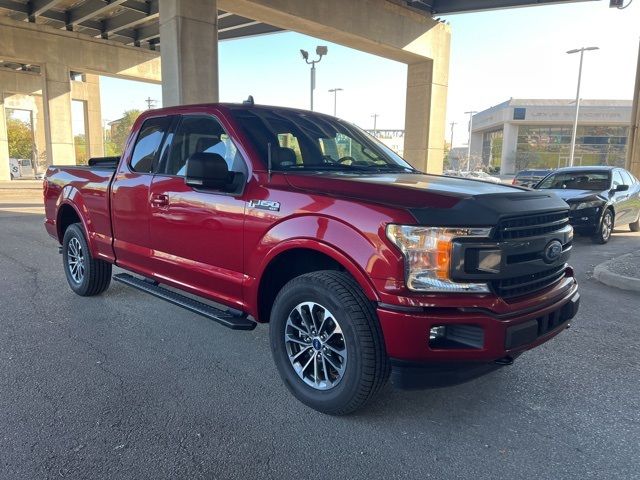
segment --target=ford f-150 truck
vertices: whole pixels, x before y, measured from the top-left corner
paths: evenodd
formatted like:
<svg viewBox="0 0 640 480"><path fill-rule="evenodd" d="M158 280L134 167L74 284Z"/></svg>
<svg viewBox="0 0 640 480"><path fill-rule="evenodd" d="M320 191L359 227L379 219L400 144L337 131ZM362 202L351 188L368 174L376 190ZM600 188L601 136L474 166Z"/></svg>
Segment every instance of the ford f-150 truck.
<svg viewBox="0 0 640 480"><path fill-rule="evenodd" d="M44 183L46 230L60 245L66 279L73 292L86 297L103 293L110 284L113 264L127 271L113 276L116 280L235 329L253 329L257 323L269 323L271 352L283 381L295 397L318 411L337 415L355 411L373 398L389 378L401 389L457 384L509 364L523 352L544 343L569 326L578 309L579 297L573 271L567 264L573 237L566 203L553 194L480 181L422 174L384 145L350 123L314 112L249 104L192 105L144 112L136 121L121 158L92 159L89 166L49 166Z"/></svg>

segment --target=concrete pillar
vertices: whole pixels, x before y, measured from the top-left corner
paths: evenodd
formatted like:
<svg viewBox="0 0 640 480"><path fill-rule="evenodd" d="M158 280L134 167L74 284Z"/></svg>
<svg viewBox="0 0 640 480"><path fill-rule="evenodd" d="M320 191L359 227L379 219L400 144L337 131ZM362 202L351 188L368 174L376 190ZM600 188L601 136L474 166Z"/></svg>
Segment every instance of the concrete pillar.
<svg viewBox="0 0 640 480"><path fill-rule="evenodd" d="M218 53L217 4L216 0L160 0L159 4L160 14L161 62L163 106L168 106L218 101Z"/></svg>
<svg viewBox="0 0 640 480"><path fill-rule="evenodd" d="M44 102L46 109L47 160L49 164L68 165L76 163L72 129L71 96L69 69L64 65L50 62L45 65L45 83Z"/></svg>
<svg viewBox="0 0 640 480"><path fill-rule="evenodd" d="M90 74L85 74L85 80L87 87L87 94L85 106L86 110L86 134L88 145L88 157L98 157L104 155L104 135L102 125L101 104L99 80L99 76Z"/></svg>
<svg viewBox="0 0 640 480"><path fill-rule="evenodd" d="M442 173L444 153L447 85L434 81L434 61L430 60L408 65L406 102L404 158L415 167L422 171L438 174Z"/></svg>
<svg viewBox="0 0 640 480"><path fill-rule="evenodd" d="M518 126L511 123L504 123L503 138L500 175L511 175L516 173L516 152L517 148Z"/></svg>
<svg viewBox="0 0 640 480"><path fill-rule="evenodd" d="M0 181L10 180L9 154L7 132L4 105L4 100L1 90L0 92Z"/></svg>
<svg viewBox="0 0 640 480"><path fill-rule="evenodd" d="M470 141L471 143L471 169L473 170L488 164L487 159L483 158L483 141L484 137L483 133L479 132L472 133Z"/></svg>

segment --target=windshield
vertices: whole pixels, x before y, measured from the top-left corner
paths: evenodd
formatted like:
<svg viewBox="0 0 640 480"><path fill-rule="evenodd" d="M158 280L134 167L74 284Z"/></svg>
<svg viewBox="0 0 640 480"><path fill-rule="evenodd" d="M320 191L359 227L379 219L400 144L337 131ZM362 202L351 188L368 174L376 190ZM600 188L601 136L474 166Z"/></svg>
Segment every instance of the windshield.
<svg viewBox="0 0 640 480"><path fill-rule="evenodd" d="M357 127L341 120L308 112L299 112L280 109L260 108L237 108L231 110L232 115L255 145L266 164L269 143L271 147L272 169L280 171L309 171L332 170L355 172L387 172L391 171L418 172L389 148Z"/></svg>
<svg viewBox="0 0 640 480"><path fill-rule="evenodd" d="M537 188L542 189L566 189L587 190L600 191L608 189L610 184L610 176L609 172L597 172L581 171L579 172L569 172L552 174L546 178L539 184Z"/></svg>

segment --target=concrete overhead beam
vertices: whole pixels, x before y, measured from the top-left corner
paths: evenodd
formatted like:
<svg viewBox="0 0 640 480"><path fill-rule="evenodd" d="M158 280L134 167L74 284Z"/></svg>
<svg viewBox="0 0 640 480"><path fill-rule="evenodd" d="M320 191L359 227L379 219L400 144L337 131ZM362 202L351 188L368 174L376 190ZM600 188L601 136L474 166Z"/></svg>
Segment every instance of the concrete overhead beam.
<svg viewBox="0 0 640 480"><path fill-rule="evenodd" d="M433 31L439 32L447 29L444 25L421 13L416 12L388 0L334 0L312 1L284 0L218 0L218 7L222 10L288 30L295 31L320 38L356 49L409 64L423 61L425 57L434 58L437 53L430 50L435 47L419 40Z"/></svg>
<svg viewBox="0 0 640 480"><path fill-rule="evenodd" d="M20 62L44 65L53 62L65 65L72 70L156 83L160 83L161 79L160 59L157 52L127 46L117 42L92 38L85 35L36 24L16 21L0 17L0 43L3 56Z"/></svg>

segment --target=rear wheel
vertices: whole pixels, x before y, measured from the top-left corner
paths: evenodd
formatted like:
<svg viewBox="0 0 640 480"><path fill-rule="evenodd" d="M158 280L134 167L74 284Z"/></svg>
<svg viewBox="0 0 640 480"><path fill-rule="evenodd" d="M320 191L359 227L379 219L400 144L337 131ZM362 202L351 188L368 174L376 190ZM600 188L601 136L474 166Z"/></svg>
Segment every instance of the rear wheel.
<svg viewBox="0 0 640 480"><path fill-rule="evenodd" d="M92 258L81 224L77 223L69 226L65 232L63 240L63 264L67 280L70 287L76 294L83 296L91 296L100 294L107 289L110 283L112 271L112 265L104 261Z"/></svg>
<svg viewBox="0 0 640 480"><path fill-rule="evenodd" d="M607 209L603 214L599 227L596 232L592 238L594 243L603 244L607 243L609 241L613 228L614 223L613 220L614 218L611 209Z"/></svg>
<svg viewBox="0 0 640 480"><path fill-rule="evenodd" d="M299 276L285 285L278 295L273 306L270 323L270 341L274 360L284 383L294 396L303 403L323 413L334 415L343 415L361 408L377 394L388 378L389 368L383 340L377 317L372 305L355 281L346 273L333 271L318 271Z"/></svg>

